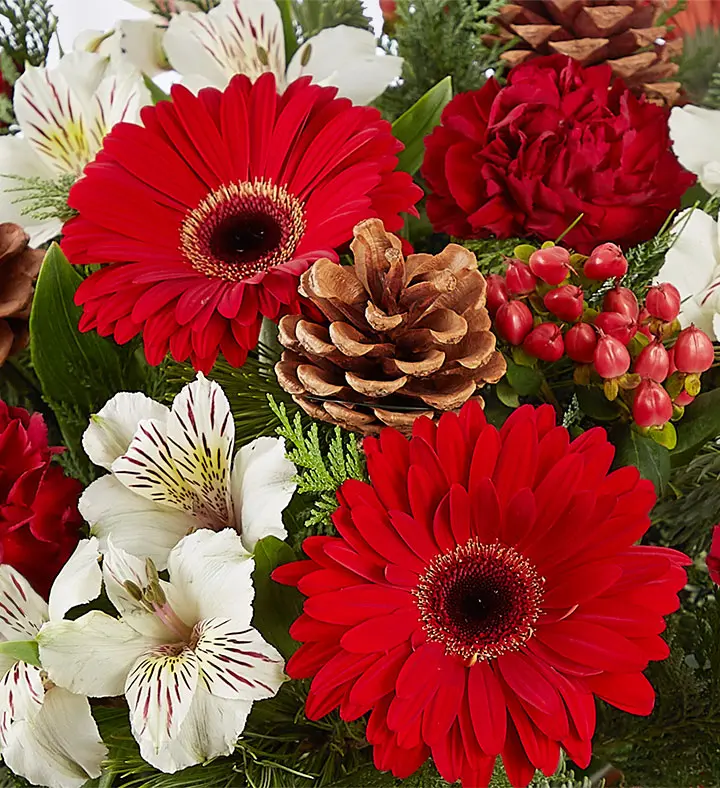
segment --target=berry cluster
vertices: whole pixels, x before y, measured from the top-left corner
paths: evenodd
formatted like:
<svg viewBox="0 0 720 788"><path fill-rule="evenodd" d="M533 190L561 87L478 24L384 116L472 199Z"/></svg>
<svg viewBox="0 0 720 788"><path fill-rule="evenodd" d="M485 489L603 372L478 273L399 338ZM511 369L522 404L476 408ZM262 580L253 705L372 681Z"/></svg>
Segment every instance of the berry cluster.
<svg viewBox="0 0 720 788"><path fill-rule="evenodd" d="M518 247L514 253L525 258L509 260L505 275L493 274L488 277L487 303L498 335L533 361L558 362L565 356L575 363L574 382L588 386L601 386L607 399L618 403L619 408L641 428L653 428L653 437L666 445L674 442L675 432L668 422L678 419L700 390L700 374L708 369L714 361L714 349L711 339L694 325L681 330L679 321L680 295L673 285L666 283L650 287L641 305L633 291L619 283L628 270L628 263L620 248L611 242L595 247L589 256L573 255L564 248L550 244L533 251L528 247ZM614 286L606 291L600 303L598 291L607 281L615 279ZM594 294L598 309L588 305Z"/></svg>

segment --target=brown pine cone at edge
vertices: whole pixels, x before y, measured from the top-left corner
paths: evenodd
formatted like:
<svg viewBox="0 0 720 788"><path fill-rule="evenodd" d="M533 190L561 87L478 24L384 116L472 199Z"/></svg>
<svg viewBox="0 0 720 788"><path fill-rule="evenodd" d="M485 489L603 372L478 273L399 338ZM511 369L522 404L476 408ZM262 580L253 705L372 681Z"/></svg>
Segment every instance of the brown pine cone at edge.
<svg viewBox="0 0 720 788"><path fill-rule="evenodd" d="M506 373L506 360L495 348L496 341L485 305L486 285L473 252L452 243L437 255L413 254L404 259L399 238L385 231L379 219L369 219L355 226L351 248L356 262L351 266L341 266L325 258L318 260L301 278L300 290L326 318L322 322L300 315L284 316L280 322L279 339L285 350L275 369L280 384L311 417L365 434L375 434L388 425L407 433L420 415L436 418L443 412L458 410L468 399L482 400L476 391L486 383L495 383Z"/></svg>
<svg viewBox="0 0 720 788"><path fill-rule="evenodd" d="M26 346L28 339L28 324L35 282L39 273L45 252L29 247L29 237L19 225L12 223L0 223L0 365L4 364L8 357L15 354Z"/></svg>

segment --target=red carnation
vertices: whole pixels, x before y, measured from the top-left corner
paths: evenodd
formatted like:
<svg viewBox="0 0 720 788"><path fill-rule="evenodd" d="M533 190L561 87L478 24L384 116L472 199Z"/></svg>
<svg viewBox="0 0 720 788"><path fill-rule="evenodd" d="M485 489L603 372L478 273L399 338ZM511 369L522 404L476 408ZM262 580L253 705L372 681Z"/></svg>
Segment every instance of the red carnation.
<svg viewBox="0 0 720 788"><path fill-rule="evenodd" d="M422 193L407 173L394 172L401 146L377 110L335 98L336 89L310 84L310 78L299 79L278 96L273 75L265 74L253 83L244 76L236 76L225 91L207 88L196 97L180 85L172 88L172 101L142 110L143 126L121 123L106 137L102 151L71 191L69 204L81 214L66 224L63 247L73 264L111 263L81 284L76 300L85 307L80 326L124 343L142 332L148 362L158 365L169 351L176 360L190 359L197 370L210 370L220 350L231 364L240 366L257 342L262 316L275 320L280 314L299 311L298 276L320 256L338 260L336 249L351 240L353 226L363 219L379 216L390 231L402 227L401 211L411 212Z"/></svg>
<svg viewBox="0 0 720 788"><path fill-rule="evenodd" d="M504 89L492 78L480 90L457 95L444 110L441 124L428 139L422 173L431 190L426 209L435 228L463 238L534 236L544 239L557 239L582 212L583 220L563 239L568 246L587 254L601 241L614 241L626 247L651 238L680 202L680 198L696 178L681 167L670 147L667 110L635 98L620 80L614 80L608 64L583 69L577 61L560 55L536 59L512 69Z"/></svg>
<svg viewBox="0 0 720 788"><path fill-rule="evenodd" d="M684 555L670 549L635 544L649 526L655 492L633 466L608 473L614 452L602 429L592 429L571 443L566 428L556 426L551 407L517 409L499 431L488 424L477 403L468 403L458 415L445 413L437 425L420 418L409 441L391 428L364 442L371 484L348 480L339 493L340 505L333 518L340 537L312 536L303 543L309 559L279 568L273 577L305 593L304 611L291 628L292 636L303 643L286 667L291 678L313 678L305 713L314 720L339 707L342 718L350 721L372 710L366 734L375 749L375 766L406 778L431 755L444 780L474 787L488 784L497 754L502 756L511 785L526 786L537 768L549 776L557 767L561 746L582 768L589 763L595 722L595 696L631 713L650 714L655 692L642 673L649 661L667 657L663 616L678 608L677 592L686 582Z"/></svg>
<svg viewBox="0 0 720 788"><path fill-rule="evenodd" d="M83 486L78 481L65 476L61 467L53 462L51 457L60 450L48 446L47 428L41 414L30 414L24 409L10 407L0 399L0 563L10 564L28 580L38 593L47 598L53 581L76 547L82 522L76 505Z"/></svg>

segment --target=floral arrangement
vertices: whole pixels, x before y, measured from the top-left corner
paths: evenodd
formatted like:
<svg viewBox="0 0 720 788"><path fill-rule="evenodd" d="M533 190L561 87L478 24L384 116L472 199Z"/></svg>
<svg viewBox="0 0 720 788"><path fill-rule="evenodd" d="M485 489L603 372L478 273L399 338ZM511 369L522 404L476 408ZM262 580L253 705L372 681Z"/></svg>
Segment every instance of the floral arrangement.
<svg viewBox="0 0 720 788"><path fill-rule="evenodd" d="M57 20L46 0L0 0L0 550L0 785L69 788L412 786L419 787L720 785L720 268L720 116L709 81L702 97L683 42L718 35L716 24L663 1L401 0L379 4L384 26L378 39L360 0L131 0L146 16L80 35L71 51L49 55Z"/></svg>

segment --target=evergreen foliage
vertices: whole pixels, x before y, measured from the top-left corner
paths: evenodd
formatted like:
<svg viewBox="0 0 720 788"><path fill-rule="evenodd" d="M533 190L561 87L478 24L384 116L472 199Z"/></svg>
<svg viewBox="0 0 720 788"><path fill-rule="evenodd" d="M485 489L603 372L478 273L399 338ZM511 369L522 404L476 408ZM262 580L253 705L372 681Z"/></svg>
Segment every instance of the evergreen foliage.
<svg viewBox="0 0 720 788"><path fill-rule="evenodd" d="M485 83L489 69L498 76L502 68L499 58L502 49L498 44L488 47L481 38L493 30L491 20L506 0L397 0L398 20L392 40L386 37L384 44L388 50L405 59L400 84L390 87L375 103L388 118L395 119L410 107L430 89L448 75L452 77L453 89L455 93L478 89Z"/></svg>
<svg viewBox="0 0 720 788"><path fill-rule="evenodd" d="M691 103L716 108L720 107L720 32L711 27L697 29L692 35L684 36L683 47L683 52L679 63L680 67L677 78L681 83L689 98Z"/></svg>
<svg viewBox="0 0 720 788"><path fill-rule="evenodd" d="M36 221L44 221L50 219L57 218L64 222L75 216L77 212L68 205L69 192L76 179L74 174L67 173L59 176L54 180L47 180L36 176L26 177L7 175L6 178L15 181L16 185L7 189L6 192L13 195L12 202L20 206L24 215Z"/></svg>
<svg viewBox="0 0 720 788"><path fill-rule="evenodd" d="M322 436L317 421L306 428L299 412L295 412L295 418L291 421L283 404L278 404L269 396L269 403L280 424L275 432L285 439L287 456L299 470L297 481L297 493L312 497L311 511L305 513L303 521L305 529L312 529L317 526L330 525L330 516L337 507L336 492L343 482L349 479L365 480L365 462L360 450L359 442L355 435L342 431L339 427L323 430ZM306 531L297 535L304 537L309 533Z"/></svg>
<svg viewBox="0 0 720 788"><path fill-rule="evenodd" d="M0 0L0 48L21 71L25 65L41 66L46 62L52 38L56 30L57 20L53 14L50 0Z"/></svg>
<svg viewBox="0 0 720 788"><path fill-rule="evenodd" d="M317 0L292 0L292 13L299 27L300 41L304 41L317 34L323 29L343 25L370 30L371 20L365 14L362 0Z"/></svg>
<svg viewBox="0 0 720 788"><path fill-rule="evenodd" d="M172 13L171 8L172 4L169 0L152 0L153 12L157 15L167 19L171 19ZM185 0L196 6L198 11L207 12L211 10L219 4L221 0Z"/></svg>

